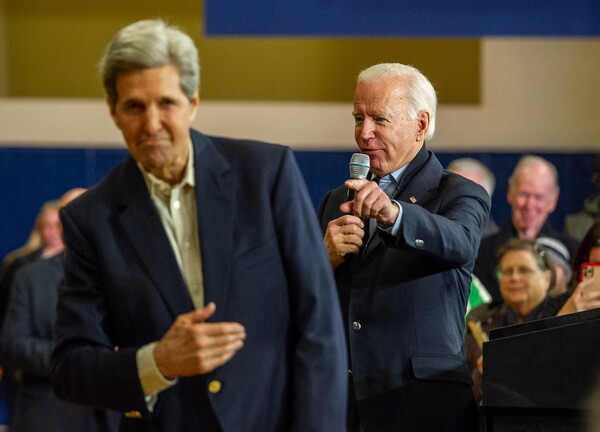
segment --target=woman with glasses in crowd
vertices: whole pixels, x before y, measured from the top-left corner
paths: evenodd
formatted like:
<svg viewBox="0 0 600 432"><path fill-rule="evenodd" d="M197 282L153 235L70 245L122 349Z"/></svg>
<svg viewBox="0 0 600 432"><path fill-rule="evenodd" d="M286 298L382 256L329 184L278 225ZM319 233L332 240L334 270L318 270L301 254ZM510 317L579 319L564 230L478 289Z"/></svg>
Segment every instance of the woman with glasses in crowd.
<svg viewBox="0 0 600 432"><path fill-rule="evenodd" d="M504 303L484 304L473 309L467 316L468 330L466 338L467 364L474 382L473 390L478 403L482 400L481 388L483 365L481 343L491 329L514 324L518 324L548 316L546 309L549 297L548 293L555 280L554 268L546 250L534 240L513 239L502 246L498 252L498 259L497 272L500 290Z"/></svg>

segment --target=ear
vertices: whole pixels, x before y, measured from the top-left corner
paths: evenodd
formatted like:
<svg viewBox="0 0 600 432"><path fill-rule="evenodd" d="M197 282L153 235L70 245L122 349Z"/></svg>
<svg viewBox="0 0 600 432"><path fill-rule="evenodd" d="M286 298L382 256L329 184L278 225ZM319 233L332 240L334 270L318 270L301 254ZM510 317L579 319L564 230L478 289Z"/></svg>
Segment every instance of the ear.
<svg viewBox="0 0 600 432"><path fill-rule="evenodd" d="M429 126L431 117L429 111L421 111L418 116L417 121L417 133L416 138L418 142L423 142L427 133Z"/></svg>
<svg viewBox="0 0 600 432"><path fill-rule="evenodd" d="M199 94L198 90L196 90L191 100L190 101L190 116L189 120L191 121L195 118L197 113L197 109L199 105Z"/></svg>
<svg viewBox="0 0 600 432"><path fill-rule="evenodd" d="M554 285L552 284L556 283L556 279L557 278L553 277L553 272L550 270L546 270L544 273L547 286L548 286L548 290L552 289L553 287L550 285Z"/></svg>
<svg viewBox="0 0 600 432"><path fill-rule="evenodd" d="M507 202L512 206L514 205L513 195L514 196L512 189L512 186L509 184L506 195Z"/></svg>
<svg viewBox="0 0 600 432"><path fill-rule="evenodd" d="M559 192L558 190L554 192L554 193L549 204L549 211L550 213L554 212L555 209L557 205L559 196Z"/></svg>

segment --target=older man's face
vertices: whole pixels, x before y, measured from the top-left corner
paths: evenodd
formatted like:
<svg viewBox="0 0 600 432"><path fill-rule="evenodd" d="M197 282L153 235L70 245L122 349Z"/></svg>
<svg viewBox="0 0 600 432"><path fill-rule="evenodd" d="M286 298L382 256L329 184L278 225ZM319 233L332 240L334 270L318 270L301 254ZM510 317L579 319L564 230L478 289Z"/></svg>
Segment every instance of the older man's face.
<svg viewBox="0 0 600 432"><path fill-rule="evenodd" d="M197 93L190 102L181 89L179 73L174 66L169 65L124 73L118 77L116 85L118 97L114 107L110 107L113 120L122 133L130 153L146 170L159 178L172 184L177 183L183 176L189 152L190 134L190 125L195 116L198 103Z"/></svg>
<svg viewBox="0 0 600 432"><path fill-rule="evenodd" d="M367 82L362 82L357 84L354 97L355 139L361 152L370 156L371 172L380 177L390 173L405 165L412 160L421 147L429 125L429 113L420 113L417 119L409 119L407 112L407 104L403 88L405 78L397 77Z"/></svg>
<svg viewBox="0 0 600 432"><path fill-rule="evenodd" d="M544 163L532 163L521 168L516 174L514 184L510 185L507 196L508 201L512 207L512 221L521 238L533 238L537 237L543 225L548 217L554 210L556 206L558 198L558 193L552 173Z"/></svg>

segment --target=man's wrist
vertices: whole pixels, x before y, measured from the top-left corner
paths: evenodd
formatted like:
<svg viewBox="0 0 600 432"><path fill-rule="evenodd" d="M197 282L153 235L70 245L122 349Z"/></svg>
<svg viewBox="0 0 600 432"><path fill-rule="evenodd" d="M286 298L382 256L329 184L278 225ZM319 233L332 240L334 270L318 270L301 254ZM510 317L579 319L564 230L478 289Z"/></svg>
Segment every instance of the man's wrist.
<svg viewBox="0 0 600 432"><path fill-rule="evenodd" d="M399 212L399 203L394 200L391 200L391 203L394 207L394 215L392 220L390 221L378 221L378 227L385 230L386 229L390 229L394 224L398 216Z"/></svg>

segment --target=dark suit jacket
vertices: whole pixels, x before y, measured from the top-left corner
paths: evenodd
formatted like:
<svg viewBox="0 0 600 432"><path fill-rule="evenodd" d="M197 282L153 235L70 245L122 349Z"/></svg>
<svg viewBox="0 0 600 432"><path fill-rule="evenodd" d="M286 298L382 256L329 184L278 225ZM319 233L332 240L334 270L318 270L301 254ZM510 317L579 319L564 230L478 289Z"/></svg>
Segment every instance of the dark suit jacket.
<svg viewBox="0 0 600 432"><path fill-rule="evenodd" d="M25 255L17 257L16 259L9 264L3 263L0 272L0 326L3 324L5 315L10 296L11 287L15 273L22 266L28 263L36 260L41 256L42 248L39 248Z"/></svg>
<svg viewBox="0 0 600 432"><path fill-rule="evenodd" d="M54 394L50 378L50 357L53 343L56 296L56 292L63 275L63 255L59 254L47 259L40 258L24 265L17 270L14 277L0 344L3 364L9 366L15 377L15 391L10 402L12 406L10 424L11 431L44 432L62 432L68 430L80 430L88 432L96 432L116 429L113 415L59 400Z"/></svg>
<svg viewBox="0 0 600 432"><path fill-rule="evenodd" d="M463 177L444 170L436 157L423 148L403 173L393 198L401 202L403 210L400 232L396 238L379 230L367 255L350 255L336 271L335 275L346 323L355 391L360 410L360 401L382 395L418 380L443 380L470 383L463 350L464 318L470 286L470 276L483 228L488 218L490 202L484 189ZM346 190L341 187L324 196L319 213L321 226L324 231L328 222L340 216L339 205L346 200ZM431 409L435 411L436 401L430 400ZM385 415L398 416L400 412L390 412ZM362 420L370 413L360 412Z"/></svg>
<svg viewBox="0 0 600 432"><path fill-rule="evenodd" d="M492 297L492 303L502 303L503 301L499 288L498 280L496 275L497 257L497 252L500 247L509 240L515 238L519 238L517 232L512 222L509 222L501 227L497 233L483 239L481 243L473 272L480 280ZM569 251L571 258L575 255L578 244L576 240L553 229L549 222L546 221L537 237L549 237L557 239L565 245Z"/></svg>
<svg viewBox="0 0 600 432"><path fill-rule="evenodd" d="M340 312L333 280L310 199L290 148L260 143L208 137L191 130L194 149L198 222L206 303L213 300L218 308L210 321L236 321L245 326L247 334L245 345L229 362L209 374L187 378L180 377L176 386L161 392L153 413L148 413L136 369L136 349L163 336L177 316L194 308L166 235L136 163L130 158L115 169L99 184L61 211L67 250L65 283L59 294L56 347L52 358L56 392L63 398L129 413L122 423L122 430L167 431L218 430L205 428L198 409L199 401L208 398L223 431L339 431L343 426L345 412L346 362ZM211 381L220 381L220 389L209 386Z"/></svg>

